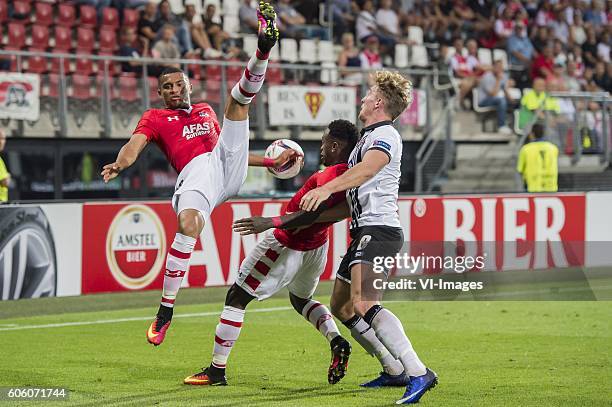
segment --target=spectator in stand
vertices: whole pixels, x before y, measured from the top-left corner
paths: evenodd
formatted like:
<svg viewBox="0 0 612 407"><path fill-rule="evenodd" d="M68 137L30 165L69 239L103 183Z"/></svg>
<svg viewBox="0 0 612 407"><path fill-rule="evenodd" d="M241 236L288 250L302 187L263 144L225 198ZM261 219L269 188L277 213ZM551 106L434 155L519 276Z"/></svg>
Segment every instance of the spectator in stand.
<svg viewBox="0 0 612 407"><path fill-rule="evenodd" d="M569 39L569 28L567 22L566 22L564 13L562 9L558 9L554 12L555 18L550 25L551 30L553 35L553 38L562 41L563 43L567 43Z"/></svg>
<svg viewBox="0 0 612 407"><path fill-rule="evenodd" d="M560 64L564 67L567 63L568 57L564 50L563 43L559 40L558 39L554 41L553 46L554 64Z"/></svg>
<svg viewBox="0 0 612 407"><path fill-rule="evenodd" d="M538 77L546 79L549 75L553 74L553 70L554 64L552 47L551 44L547 44L543 49L541 53L537 54L537 55L531 67L531 76L532 80Z"/></svg>
<svg viewBox="0 0 612 407"><path fill-rule="evenodd" d="M370 36L366 38L364 48L360 54L360 61L362 69L379 69L383 67L380 52L380 44L378 38L375 34L371 34Z"/></svg>
<svg viewBox="0 0 612 407"><path fill-rule="evenodd" d="M552 2L548 0L544 0L542 3L540 8L536 16L536 25L540 27L547 27L551 25L555 20L555 16Z"/></svg>
<svg viewBox="0 0 612 407"><path fill-rule="evenodd" d="M500 47L505 47L510 36L512 36L514 32L515 21L513 19L513 13L511 8L505 7L503 13L500 18L497 19L495 23L495 33L498 39L497 45Z"/></svg>
<svg viewBox="0 0 612 407"><path fill-rule="evenodd" d="M532 43L537 52L541 53L546 45L550 42L551 36L547 27L537 27L535 38L532 39Z"/></svg>
<svg viewBox="0 0 612 407"><path fill-rule="evenodd" d="M565 85L568 91L573 92L577 92L581 91L581 86L576 76L576 63L573 61L568 61L566 70L562 77L562 81Z"/></svg>
<svg viewBox="0 0 612 407"><path fill-rule="evenodd" d="M389 51L393 49L395 43L394 39L384 34L377 22L375 15L374 1L370 0L365 0L356 21L356 29L357 37L360 42L363 42L373 34L377 35L379 42L385 49L385 51Z"/></svg>
<svg viewBox="0 0 612 407"><path fill-rule="evenodd" d="M591 8L587 9L584 16L584 21L594 27L599 28L608 24L608 18L606 13L604 9L604 5L603 1L599 0L593 0L591 4Z"/></svg>
<svg viewBox="0 0 612 407"><path fill-rule="evenodd" d="M467 4L473 12L474 16L473 22L474 26L474 34L476 38L483 38L484 34L494 29L494 16L493 12L494 8L492 0L468 0ZM481 45L487 46L483 41Z"/></svg>
<svg viewBox="0 0 612 407"><path fill-rule="evenodd" d="M580 46L576 45L573 49L571 53L569 54L568 59L574 62L576 66L575 73L577 78L581 78L584 74L585 68L586 67L584 61L582 57L582 49Z"/></svg>
<svg viewBox="0 0 612 407"><path fill-rule="evenodd" d="M544 140L544 125L537 123L533 125L529 137L529 143L524 145L520 150L517 165L517 171L521 174L526 186L527 192L557 192L558 188L557 182L558 176L558 147L552 143Z"/></svg>
<svg viewBox="0 0 612 407"><path fill-rule="evenodd" d="M573 20L573 23L570 28L570 39L572 43L580 46L585 43L586 39L586 33L585 31L581 13L575 13Z"/></svg>
<svg viewBox="0 0 612 407"><path fill-rule="evenodd" d="M399 23L399 17L397 13L392 8L392 0L380 0L380 7L377 11L375 16L377 25L379 28L382 34L390 38L398 40L401 34Z"/></svg>
<svg viewBox="0 0 612 407"><path fill-rule="evenodd" d="M102 12L105 7L110 7L112 0L72 0L68 2L76 6L84 5L88 5L96 8L98 19L99 21L102 17Z"/></svg>
<svg viewBox="0 0 612 407"><path fill-rule="evenodd" d="M323 0L300 0L296 1L293 1L295 9L299 13L304 17L306 24L311 25L319 25L319 7Z"/></svg>
<svg viewBox="0 0 612 407"><path fill-rule="evenodd" d="M466 96L471 92L474 87L478 85L478 76L479 60L472 55L463 56L463 41L461 38L457 38L454 42L456 52L451 59L451 66L455 77L459 79L459 90L458 101L460 106L463 106L463 102Z"/></svg>
<svg viewBox="0 0 612 407"><path fill-rule="evenodd" d="M486 70L492 69L492 65L486 65L482 64L478 57L478 44L476 40L471 38L466 41L467 57L469 59L473 59L477 61L477 65L473 69L476 76L481 77Z"/></svg>
<svg viewBox="0 0 612 407"><path fill-rule="evenodd" d="M593 75L593 79L595 83L601 90L612 93L612 79L608 75L606 67L606 63L602 61L599 61L596 63L595 70Z"/></svg>
<svg viewBox="0 0 612 407"><path fill-rule="evenodd" d="M221 21L217 21L215 16L216 12L216 6L213 4L208 4L205 11L204 20L204 27L208 36L216 50L221 51L223 48L223 43L230 38L230 35L222 29L220 22Z"/></svg>
<svg viewBox="0 0 612 407"><path fill-rule="evenodd" d="M149 1L145 6L141 13L138 25L138 34L143 37L147 39L149 43L153 43L157 38L157 34L161 27L160 23L157 20L157 6L155 2Z"/></svg>
<svg viewBox="0 0 612 407"><path fill-rule="evenodd" d="M346 32L353 32L355 21L355 15L357 14L353 9L353 2L350 0L335 0L330 2L331 4L333 16L333 31L335 42L342 42L341 39Z"/></svg>
<svg viewBox="0 0 612 407"><path fill-rule="evenodd" d="M475 13L468 1L464 0L455 0L453 8L451 12L452 17L456 19L459 23L461 31L465 34L469 36L474 35L477 25L477 18Z"/></svg>
<svg viewBox="0 0 612 407"><path fill-rule="evenodd" d="M282 31L286 36L298 39L303 38L318 38L322 40L328 40L328 31L319 25L312 25L306 24L306 20L303 15L298 12L291 4L291 0L280 0L277 4L276 9L278 16L284 27Z"/></svg>
<svg viewBox="0 0 612 407"><path fill-rule="evenodd" d="M601 38L598 44L597 49L597 55L599 59L607 63L610 62L610 51L611 47L610 36L609 31L607 31L602 33Z"/></svg>
<svg viewBox="0 0 612 407"><path fill-rule="evenodd" d="M522 21L516 21L513 35L508 38L507 49L507 53L509 57L509 62L513 69L512 73L514 79L519 87L523 88L528 85L529 75L532 60L535 53L535 50L528 37L526 28Z"/></svg>
<svg viewBox="0 0 612 407"><path fill-rule="evenodd" d="M126 57L139 58L148 53L148 39L144 44L141 51L138 46L137 41L137 37L135 29L130 27L122 27L120 34L120 45L118 55ZM137 61L121 62L122 72L142 74L142 63ZM147 66L149 75L156 76L151 70L152 66Z"/></svg>
<svg viewBox="0 0 612 407"><path fill-rule="evenodd" d="M158 26L163 26L169 24L173 26L175 30L175 40L178 43L181 54L191 54L194 50L192 39L187 21L173 13L171 9L171 6L168 0L162 0L158 6L158 15L157 22ZM158 32L158 40L162 34Z"/></svg>
<svg viewBox="0 0 612 407"><path fill-rule="evenodd" d="M508 87L509 80L507 75L505 74L502 59L494 61L492 70L485 73L481 79L478 88L479 106L484 107L492 106L495 107L497 115L498 131L503 134L511 134L512 130L506 125L506 117L508 102L511 98L508 94Z"/></svg>
<svg viewBox="0 0 612 407"><path fill-rule="evenodd" d="M357 68L361 67L361 63L360 50L355 45L353 33L347 32L342 35L342 50L339 55L338 62L339 73L341 78L341 83L347 85L357 85L361 83L363 79L361 73L348 71L342 68L348 67L351 68Z"/></svg>
<svg viewBox="0 0 612 407"><path fill-rule="evenodd" d="M205 58L210 59L218 58L221 56L221 52L213 48L209 39L208 35L204 29L204 25L201 20L201 16L196 16L197 12L194 4L185 4L185 12L183 16L183 22L187 27L192 40L200 51L199 53Z"/></svg>
<svg viewBox="0 0 612 407"><path fill-rule="evenodd" d="M0 71L10 71L11 69L11 60L9 59L0 57Z"/></svg>
<svg viewBox="0 0 612 407"><path fill-rule="evenodd" d="M594 68L597 61L597 48L598 44L595 29L592 27L587 27L587 39L582 46L583 55L586 67Z"/></svg>
<svg viewBox="0 0 612 407"><path fill-rule="evenodd" d="M258 22L254 0L243 0L238 12L240 24L240 31L244 33L256 34L258 31Z"/></svg>
<svg viewBox="0 0 612 407"><path fill-rule="evenodd" d="M8 203L8 189L11 180L11 176L7 169L2 157L0 157L0 204ZM0 153L4 150L6 143L6 136L3 130L0 128Z"/></svg>
<svg viewBox="0 0 612 407"><path fill-rule="evenodd" d="M153 57L161 59L177 59L181 58L181 52L175 41L175 30L174 26L170 24L167 24L162 27L161 32L162 36L160 40L156 42L151 51ZM181 66L177 63L164 63L163 67L174 67L178 68Z"/></svg>
<svg viewBox="0 0 612 407"><path fill-rule="evenodd" d="M533 82L533 88L523 94L519 115L519 128L523 128L533 120L535 114L540 110L539 117L544 119L545 115L544 112L546 111L558 114L560 111L558 100L548 95L546 81L542 78L536 78Z"/></svg>

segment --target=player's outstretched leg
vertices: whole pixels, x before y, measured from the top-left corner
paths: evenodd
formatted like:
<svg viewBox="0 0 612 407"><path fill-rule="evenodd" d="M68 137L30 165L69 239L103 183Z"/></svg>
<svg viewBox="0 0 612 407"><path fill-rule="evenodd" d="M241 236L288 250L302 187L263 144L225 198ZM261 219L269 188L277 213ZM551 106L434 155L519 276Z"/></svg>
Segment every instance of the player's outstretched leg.
<svg viewBox="0 0 612 407"><path fill-rule="evenodd" d="M156 346L160 345L164 340L172 319L174 303L182 281L185 274L188 269L190 256L195 245L196 239L179 233L177 233L170 249L167 254L163 288L161 303L155 319L151 324L147 332L147 338L148 342Z"/></svg>
<svg viewBox="0 0 612 407"><path fill-rule="evenodd" d="M341 380L345 375L347 370L351 348L350 343L340 335L338 328L330 312L326 306L319 302L311 299L304 299L290 293L290 301L295 310L303 316L308 321L327 339L330 344L331 352L331 359L330 366L328 370L328 383L335 384Z"/></svg>
<svg viewBox="0 0 612 407"><path fill-rule="evenodd" d="M248 106L262 87L268 63L268 60L271 50L278 40L279 36L279 32L275 24L276 14L273 7L268 2L260 1L257 13L259 25L258 34L258 48L255 55L251 57L243 74L239 82L232 88L231 97L226 108L225 113L226 118L236 121L246 120L248 116Z"/></svg>
<svg viewBox="0 0 612 407"><path fill-rule="evenodd" d="M226 298L225 305L220 317L219 323L216 328L214 342L212 363L201 371L184 379L184 384L195 385L207 385L212 386L227 385L227 381L225 375L225 368L231 351L240 334L244 318L246 307L254 298L235 284L228 291Z"/></svg>

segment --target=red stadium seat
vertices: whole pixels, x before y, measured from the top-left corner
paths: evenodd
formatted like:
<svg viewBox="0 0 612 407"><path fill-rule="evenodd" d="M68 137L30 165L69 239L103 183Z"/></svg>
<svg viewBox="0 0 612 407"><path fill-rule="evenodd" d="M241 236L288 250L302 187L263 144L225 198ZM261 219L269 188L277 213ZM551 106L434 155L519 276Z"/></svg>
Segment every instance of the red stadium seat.
<svg viewBox="0 0 612 407"><path fill-rule="evenodd" d="M53 5L47 2L37 2L35 5L35 23L39 25L48 26L53 25Z"/></svg>
<svg viewBox="0 0 612 407"><path fill-rule="evenodd" d="M102 20L102 24L101 22L102 29L108 29L117 30L119 27L119 18L118 9L111 7L107 7L103 9Z"/></svg>
<svg viewBox="0 0 612 407"><path fill-rule="evenodd" d="M149 91L150 103L153 104L157 104L161 103L162 100L157 91L157 85L158 87L157 78L153 77L148 77L149 87Z"/></svg>
<svg viewBox="0 0 612 407"><path fill-rule="evenodd" d="M27 72L34 73L43 74L48 71L47 64L47 59L44 57L36 56L32 56L27 58Z"/></svg>
<svg viewBox="0 0 612 407"><path fill-rule="evenodd" d="M99 47L100 51L107 52L112 52L116 50L118 46L117 45L117 40L115 31L112 30L102 29L99 34Z"/></svg>
<svg viewBox="0 0 612 407"><path fill-rule="evenodd" d="M137 28L139 20L139 14L137 10L132 9L128 8L124 8L123 13L123 24L121 25L128 27Z"/></svg>
<svg viewBox="0 0 612 407"><path fill-rule="evenodd" d="M31 5L29 1L17 0L13 2L13 13L12 18L19 20L30 20L31 10Z"/></svg>
<svg viewBox="0 0 612 407"><path fill-rule="evenodd" d="M266 76L266 83L270 84L274 84L277 85L282 84L282 72L281 68L277 67L270 67L267 69Z"/></svg>
<svg viewBox="0 0 612 407"><path fill-rule="evenodd" d="M8 39L7 48L17 49L21 49L25 46L26 34L25 26L23 23L15 22L10 22L8 25Z"/></svg>
<svg viewBox="0 0 612 407"><path fill-rule="evenodd" d="M137 78L132 76L126 75L122 75L118 78L119 84L119 93L118 97L122 100L129 102L134 102L141 99L139 89L139 83Z"/></svg>
<svg viewBox="0 0 612 407"><path fill-rule="evenodd" d="M219 65L206 65L205 68L205 79L207 80L220 81L221 79L221 66Z"/></svg>
<svg viewBox="0 0 612 407"><path fill-rule="evenodd" d="M95 28L97 25L97 13L96 9L92 6L86 5L81 5L79 9L80 21L80 26L84 27Z"/></svg>
<svg viewBox="0 0 612 407"><path fill-rule="evenodd" d="M42 86L42 96L53 98L58 98L59 96L60 77L56 74L48 74L48 86Z"/></svg>
<svg viewBox="0 0 612 407"><path fill-rule="evenodd" d="M216 80L211 80L207 79L206 82L206 99L205 99L207 103L215 104L219 104L221 100L221 82Z"/></svg>
<svg viewBox="0 0 612 407"><path fill-rule="evenodd" d="M77 54L75 72L78 72L79 75L89 76L94 74L94 67L93 60L89 57Z"/></svg>
<svg viewBox="0 0 612 407"><path fill-rule="evenodd" d="M34 50L44 50L48 47L49 41L49 30L47 26L41 25L32 25L31 38L32 42L30 48Z"/></svg>
<svg viewBox="0 0 612 407"><path fill-rule="evenodd" d="M244 68L243 66L228 66L226 69L226 75L228 86L233 87L241 78ZM230 60L233 62L239 61L237 60Z"/></svg>
<svg viewBox="0 0 612 407"><path fill-rule="evenodd" d="M93 30L89 28L79 27L77 30L77 50L81 53L92 53L95 46L95 34Z"/></svg>
<svg viewBox="0 0 612 407"><path fill-rule="evenodd" d="M92 94L91 81L90 77L81 75L73 75L71 78L72 89L72 93L71 97L75 99L82 100L87 100L91 99L96 96Z"/></svg>
<svg viewBox="0 0 612 407"><path fill-rule="evenodd" d="M56 26L54 31L55 35L55 42L54 49L56 50L67 51L72 49L72 29L68 27L64 26Z"/></svg>
<svg viewBox="0 0 612 407"><path fill-rule="evenodd" d="M69 4L60 3L58 7L58 15L56 23L61 26L69 27L73 27L76 22L76 13L75 9L73 5Z"/></svg>
<svg viewBox="0 0 612 407"><path fill-rule="evenodd" d="M49 70L53 73L59 74L61 65L59 56L51 59L51 70ZM64 73L66 74L70 72L70 59L65 58L63 64L64 69ZM54 50L53 53L64 53L64 51L58 51Z"/></svg>
<svg viewBox="0 0 612 407"><path fill-rule="evenodd" d="M119 63L118 65L115 61L109 60L108 71L109 69L109 75L114 76L118 76L121 72L121 68ZM103 60L99 60L98 63L98 75L103 75L104 71L104 65L105 65ZM99 56L113 56L113 52L101 52L97 52Z"/></svg>
<svg viewBox="0 0 612 407"><path fill-rule="evenodd" d="M0 0L0 23L4 23L8 18L8 5L6 1L7 0Z"/></svg>

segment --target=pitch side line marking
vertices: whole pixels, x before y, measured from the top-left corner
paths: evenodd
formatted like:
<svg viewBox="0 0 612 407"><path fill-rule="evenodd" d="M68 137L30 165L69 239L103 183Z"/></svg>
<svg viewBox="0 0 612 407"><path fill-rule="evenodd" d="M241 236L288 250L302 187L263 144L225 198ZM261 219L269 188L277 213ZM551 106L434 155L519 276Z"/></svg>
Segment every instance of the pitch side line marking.
<svg viewBox="0 0 612 407"><path fill-rule="evenodd" d="M10 331L32 329L61 328L61 327L78 326L103 324L150 320L153 318L149 316L147 317L138 317L122 318L106 320L84 321L36 325L30 325L18 326L14 324L15 326L4 328L0 328L0 332L5 331ZM188 318L195 317L216 316L220 316L220 311L215 311L213 312L191 313L174 315L173 318ZM265 308L249 310L249 313L259 313L292 310L294 309L291 307L275 307L273 308Z"/></svg>

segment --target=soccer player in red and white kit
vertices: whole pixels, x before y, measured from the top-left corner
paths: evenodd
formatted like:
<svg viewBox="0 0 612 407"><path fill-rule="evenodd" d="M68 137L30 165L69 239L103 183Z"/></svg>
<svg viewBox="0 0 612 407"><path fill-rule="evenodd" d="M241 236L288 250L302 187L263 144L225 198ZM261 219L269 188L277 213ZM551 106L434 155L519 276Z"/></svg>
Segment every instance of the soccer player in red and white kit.
<svg viewBox="0 0 612 407"><path fill-rule="evenodd" d="M312 299L315 290L327 260L328 242L328 229L331 223L317 223L299 230L285 229L276 229L268 233L248 255L241 264L236 282L229 289L215 334L212 363L202 371L186 378L184 383L195 385L226 385L225 369L229 355L240 334L247 305L254 299L263 300L276 293L284 287L288 288L291 303L296 311L312 324L330 343L332 359L328 373L329 384L335 384L344 376L351 350L350 344L341 336L330 312L326 306ZM312 175L288 203L284 214L299 211L299 202L307 192L323 185L345 172L348 167L347 160L357 141L358 131L353 124L345 120L335 120L329 125L322 138L321 153L322 162L327 168ZM257 217L235 221L234 230L243 234L255 233L253 223L260 219L268 220L269 224L260 230L272 228L275 222L280 222L280 217L270 219ZM326 206L331 207L346 200L344 191L330 196Z"/></svg>
<svg viewBox="0 0 612 407"><path fill-rule="evenodd" d="M122 171L133 164L148 142L152 142L158 145L178 174L172 205L178 217L178 230L167 255L161 304L156 317L147 332L147 340L157 346L163 341L171 321L175 299L183 278L188 269L190 257L197 239L214 208L238 192L247 175L249 136L248 112L250 103L262 87L270 51L280 36L275 24L276 12L268 3L261 1L257 12L259 23L258 46L256 53L250 60L239 82L234 87L225 109L223 127L219 126L214 110L207 103L191 104L190 96L192 89L187 76L178 68L169 68L158 77L158 92L164 101L166 109L150 109L144 113L128 143L121 149L115 162L104 166L101 174L106 182L114 178ZM254 159L253 164L270 165L262 159Z"/></svg>

